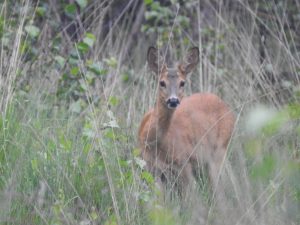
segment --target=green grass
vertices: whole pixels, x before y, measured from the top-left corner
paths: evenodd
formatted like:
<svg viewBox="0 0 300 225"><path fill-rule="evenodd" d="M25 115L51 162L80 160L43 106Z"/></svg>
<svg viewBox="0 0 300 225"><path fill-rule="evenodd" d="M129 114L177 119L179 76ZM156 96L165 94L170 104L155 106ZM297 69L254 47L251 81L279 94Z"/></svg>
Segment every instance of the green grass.
<svg viewBox="0 0 300 225"><path fill-rule="evenodd" d="M201 210L203 206L208 211L210 224L220 220L216 212L204 179L196 196L191 196L200 202L181 203L177 197L170 199L162 200L154 185L152 176L142 170L136 147L136 127L132 130L124 128L110 128L103 125L113 121L120 126L123 117L106 116L108 111L112 113L116 108L107 109L99 107L92 107L83 116L63 106L59 106L50 98L36 100L36 94L15 95L8 107L6 115L1 117L0 137L1 147L0 156L1 220L6 224L75 224L86 221L96 224L183 224L187 221L192 221L194 210ZM225 220L250 224L256 221L264 221L269 224L279 220L281 224L299 221L298 213L300 190L300 166L297 158L299 153L298 127L287 116L290 112L291 118L299 118L295 106L286 107L286 113L281 112L263 126L263 130L251 135L246 133L239 135L239 124L230 147L228 161L224 166L223 175L227 196L226 203L229 208L223 211L233 216Z"/></svg>
<svg viewBox="0 0 300 225"><path fill-rule="evenodd" d="M27 221L29 225L37 221L70 221L86 217L90 219L94 209L94 214L91 218L102 216L107 219L113 212L114 207L111 188L116 189L113 194L119 199L117 206L123 208L126 200L122 196L127 182L125 175L132 169L125 159L111 153L113 149L118 148L118 143L114 141L115 135L111 128L112 137L108 135L108 131L103 132L105 137L100 136L92 139L84 135L83 129L85 121L71 114L65 109L57 111L50 103L44 107L40 105L28 104L24 105L13 102L5 118L2 118L1 141L4 145L1 150L1 189L6 193L3 197L6 201L1 202L9 209L3 219L17 224ZM109 176L112 183L110 188L107 176ZM45 193L38 196L43 189ZM98 215L99 211L104 215ZM9 198L14 199L9 202Z"/></svg>

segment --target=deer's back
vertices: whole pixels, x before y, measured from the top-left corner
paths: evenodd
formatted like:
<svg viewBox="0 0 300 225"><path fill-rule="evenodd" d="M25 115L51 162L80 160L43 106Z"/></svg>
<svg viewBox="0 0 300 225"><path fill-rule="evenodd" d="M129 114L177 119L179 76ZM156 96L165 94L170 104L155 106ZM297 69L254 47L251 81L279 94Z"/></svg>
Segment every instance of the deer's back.
<svg viewBox="0 0 300 225"><path fill-rule="evenodd" d="M233 130L235 119L233 114L227 105L217 96L213 94L207 93L200 93L189 96L183 99L180 105L176 111L175 111L169 132L170 139L173 135L174 138L178 136L189 137L191 141L195 144L195 142L201 142L205 145L208 145L212 147L216 147L227 146L229 140L231 136Z"/></svg>

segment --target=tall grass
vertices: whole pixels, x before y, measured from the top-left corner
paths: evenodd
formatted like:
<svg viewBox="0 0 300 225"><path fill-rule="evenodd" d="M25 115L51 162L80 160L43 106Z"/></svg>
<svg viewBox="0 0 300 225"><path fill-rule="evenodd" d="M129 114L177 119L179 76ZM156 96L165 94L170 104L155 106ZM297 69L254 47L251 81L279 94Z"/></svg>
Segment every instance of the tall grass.
<svg viewBox="0 0 300 225"><path fill-rule="evenodd" d="M200 67L191 77L187 93L208 91L216 93L231 105L237 116L236 128L228 150L228 156L223 168L221 183L226 191L225 207L220 213L216 208L206 180L199 181L199 190L190 202L181 202L176 195L170 198L163 199L156 187L152 176L143 170L144 162L140 159L137 144L137 130L144 113L155 104L156 82L147 70L145 56L148 46L161 41L163 37L147 37L142 35L132 46L132 34L134 27L129 27L127 22L135 19L126 6L114 22L107 36L101 37L105 29L97 24L104 24L105 15L112 6L107 2L92 2L95 12L89 27L100 41L96 41L89 56L93 61L116 58L116 66L106 66L107 73L105 78L98 78L94 86L88 86L84 93L86 102L70 100L69 96L62 98L54 94L59 87L59 81L66 68L58 68L52 54L46 55L44 47L53 44L41 39L37 41L37 57L34 65L26 60L20 46L28 38L24 29L25 18L31 17L34 8L31 1L27 0L22 3L17 28L8 23L3 24L4 30L15 29L11 47L6 50L2 39L0 57L0 107L0 223L6 224L205 224L299 224L300 195L299 132L299 103L297 96L299 85L299 51L296 40L287 38L292 31L284 29L285 18L280 18L279 10L286 10L285 6L279 7L273 2L275 9L271 16L280 20L279 24L267 24L255 10L243 1L236 1L245 16L241 22L225 8L208 7L214 16L212 25L203 24L206 18L202 10L196 10L199 40L193 39L187 32L183 32L183 39L175 44L182 54L189 47L184 44L184 38L188 39L190 44L202 47ZM261 62L258 30L262 25L269 31L268 39L263 48L266 58ZM85 68L84 58L80 58L78 65L82 82L88 83L89 78ZM179 7L174 13L173 26L186 31L176 20L182 11ZM0 16L11 21L5 1L0 12ZM175 40L169 32L170 43L166 43L172 51ZM282 80L283 73L291 74L293 79ZM24 80L28 81L30 89L21 88ZM270 82L268 75L273 73L275 82ZM191 1L197 9L202 3ZM89 101L94 96L99 96L98 101ZM204 32L204 25L213 28ZM65 39L66 46L73 44ZM45 30L41 30L40 38L44 35ZM208 40L201 39L207 34ZM134 5L134 0L127 3Z"/></svg>

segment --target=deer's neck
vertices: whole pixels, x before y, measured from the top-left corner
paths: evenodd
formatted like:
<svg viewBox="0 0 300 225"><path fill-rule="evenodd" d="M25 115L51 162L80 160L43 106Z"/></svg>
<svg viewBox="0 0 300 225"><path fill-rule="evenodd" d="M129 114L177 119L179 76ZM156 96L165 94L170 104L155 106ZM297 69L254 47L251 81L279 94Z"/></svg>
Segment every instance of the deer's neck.
<svg viewBox="0 0 300 225"><path fill-rule="evenodd" d="M169 109L159 101L157 101L156 105L155 105L153 113L153 117L151 129L150 134L152 141L156 141L159 144L161 144L169 129L174 112L174 110L171 110Z"/></svg>

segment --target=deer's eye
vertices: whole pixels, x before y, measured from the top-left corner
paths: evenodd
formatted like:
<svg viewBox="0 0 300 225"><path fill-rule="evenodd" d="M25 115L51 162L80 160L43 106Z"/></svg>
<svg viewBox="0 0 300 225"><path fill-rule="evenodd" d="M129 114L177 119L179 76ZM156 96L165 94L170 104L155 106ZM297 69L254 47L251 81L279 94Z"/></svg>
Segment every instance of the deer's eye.
<svg viewBox="0 0 300 225"><path fill-rule="evenodd" d="M161 87L166 87L166 85L165 81L160 81L159 83Z"/></svg>
<svg viewBox="0 0 300 225"><path fill-rule="evenodd" d="M185 81L181 81L179 86L182 87L184 87L185 83Z"/></svg>

